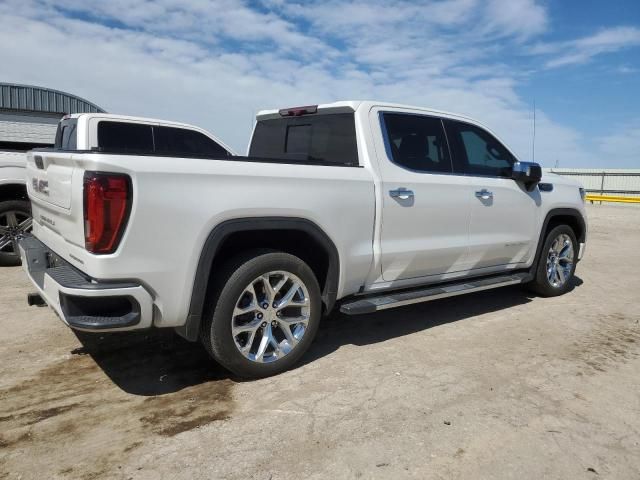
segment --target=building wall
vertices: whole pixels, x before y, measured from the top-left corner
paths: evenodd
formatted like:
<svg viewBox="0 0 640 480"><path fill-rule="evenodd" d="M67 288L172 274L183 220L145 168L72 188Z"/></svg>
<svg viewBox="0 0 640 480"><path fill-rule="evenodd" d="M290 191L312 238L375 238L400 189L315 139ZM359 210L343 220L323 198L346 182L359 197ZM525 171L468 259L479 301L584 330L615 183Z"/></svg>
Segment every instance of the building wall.
<svg viewBox="0 0 640 480"><path fill-rule="evenodd" d="M30 114L18 112L4 112L0 111L0 142L15 142L45 144L53 144L54 142L57 124L62 115L51 114L45 115Z"/></svg>
<svg viewBox="0 0 640 480"><path fill-rule="evenodd" d="M35 145L53 145L58 121L67 114L90 112L105 112L100 107L79 97L63 92L41 87L0 82L0 149L13 150L26 150L31 148Z"/></svg>
<svg viewBox="0 0 640 480"><path fill-rule="evenodd" d="M88 101L70 94L52 89L34 86L6 83L0 83L0 109L20 111L43 112L60 114L79 113L98 113L103 111L100 107Z"/></svg>

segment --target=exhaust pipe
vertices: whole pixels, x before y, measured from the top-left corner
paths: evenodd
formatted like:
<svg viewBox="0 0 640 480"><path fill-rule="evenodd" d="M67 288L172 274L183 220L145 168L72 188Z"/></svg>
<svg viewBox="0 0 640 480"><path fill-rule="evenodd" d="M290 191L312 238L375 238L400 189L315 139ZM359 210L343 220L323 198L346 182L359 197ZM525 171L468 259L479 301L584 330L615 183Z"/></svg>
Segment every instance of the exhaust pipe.
<svg viewBox="0 0 640 480"><path fill-rule="evenodd" d="M47 305L45 301L41 296L39 293L28 293L27 296L27 302L29 306L35 306L42 307Z"/></svg>

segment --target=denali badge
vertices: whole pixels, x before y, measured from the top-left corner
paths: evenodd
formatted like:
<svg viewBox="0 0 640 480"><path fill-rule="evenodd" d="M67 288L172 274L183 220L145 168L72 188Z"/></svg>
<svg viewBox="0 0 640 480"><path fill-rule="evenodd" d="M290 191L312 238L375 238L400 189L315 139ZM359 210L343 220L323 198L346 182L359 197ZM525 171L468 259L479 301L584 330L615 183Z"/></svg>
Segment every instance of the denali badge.
<svg viewBox="0 0 640 480"><path fill-rule="evenodd" d="M46 223L52 226L55 226L55 221L52 219L43 215L40 215L40 219L41 219L43 223Z"/></svg>
<svg viewBox="0 0 640 480"><path fill-rule="evenodd" d="M33 178L32 181L32 186L34 190L35 191L47 196L49 196L49 190L48 181L44 180L38 180L37 178Z"/></svg>

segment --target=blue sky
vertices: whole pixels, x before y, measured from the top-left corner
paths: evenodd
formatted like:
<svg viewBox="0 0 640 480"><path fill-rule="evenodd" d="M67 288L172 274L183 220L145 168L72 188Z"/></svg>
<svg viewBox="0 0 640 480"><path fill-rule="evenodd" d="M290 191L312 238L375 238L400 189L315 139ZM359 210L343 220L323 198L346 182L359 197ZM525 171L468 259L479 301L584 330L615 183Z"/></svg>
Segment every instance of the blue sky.
<svg viewBox="0 0 640 480"><path fill-rule="evenodd" d="M640 3L636 0L599 2L515 0L370 0L366 1L204 0L109 0L0 0L0 78L4 81L47 86L83 96L111 112L157 117L194 123L208 129L241 152L245 150L256 110L350 99L364 99L400 102L468 114L487 124L512 147L522 160L531 159L533 101L536 105L536 160L547 166L640 168Z"/></svg>
<svg viewBox="0 0 640 480"><path fill-rule="evenodd" d="M522 84L518 91L523 97L536 98L537 106L561 123L573 126L589 136L602 135L604 123L623 129L625 124L636 121L640 115L640 42L628 41L628 48L623 40L618 44L620 48L594 57L590 60L561 68L537 70L528 82ZM576 38L587 38L604 31L612 31L615 27L625 26L640 29L640 1L587 2L568 1L549 4L550 30L542 37L547 41L569 41ZM634 164L640 169L640 154Z"/></svg>

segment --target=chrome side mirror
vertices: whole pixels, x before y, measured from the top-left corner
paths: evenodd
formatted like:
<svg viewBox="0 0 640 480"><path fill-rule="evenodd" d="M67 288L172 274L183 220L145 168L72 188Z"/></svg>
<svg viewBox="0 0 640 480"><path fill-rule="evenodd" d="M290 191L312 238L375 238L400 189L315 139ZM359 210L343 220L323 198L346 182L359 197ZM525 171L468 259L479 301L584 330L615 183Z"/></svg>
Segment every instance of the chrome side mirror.
<svg viewBox="0 0 640 480"><path fill-rule="evenodd" d="M542 170L539 164L532 162L515 162L512 168L511 178L518 182L522 182L528 191L532 191L541 179L542 175Z"/></svg>

